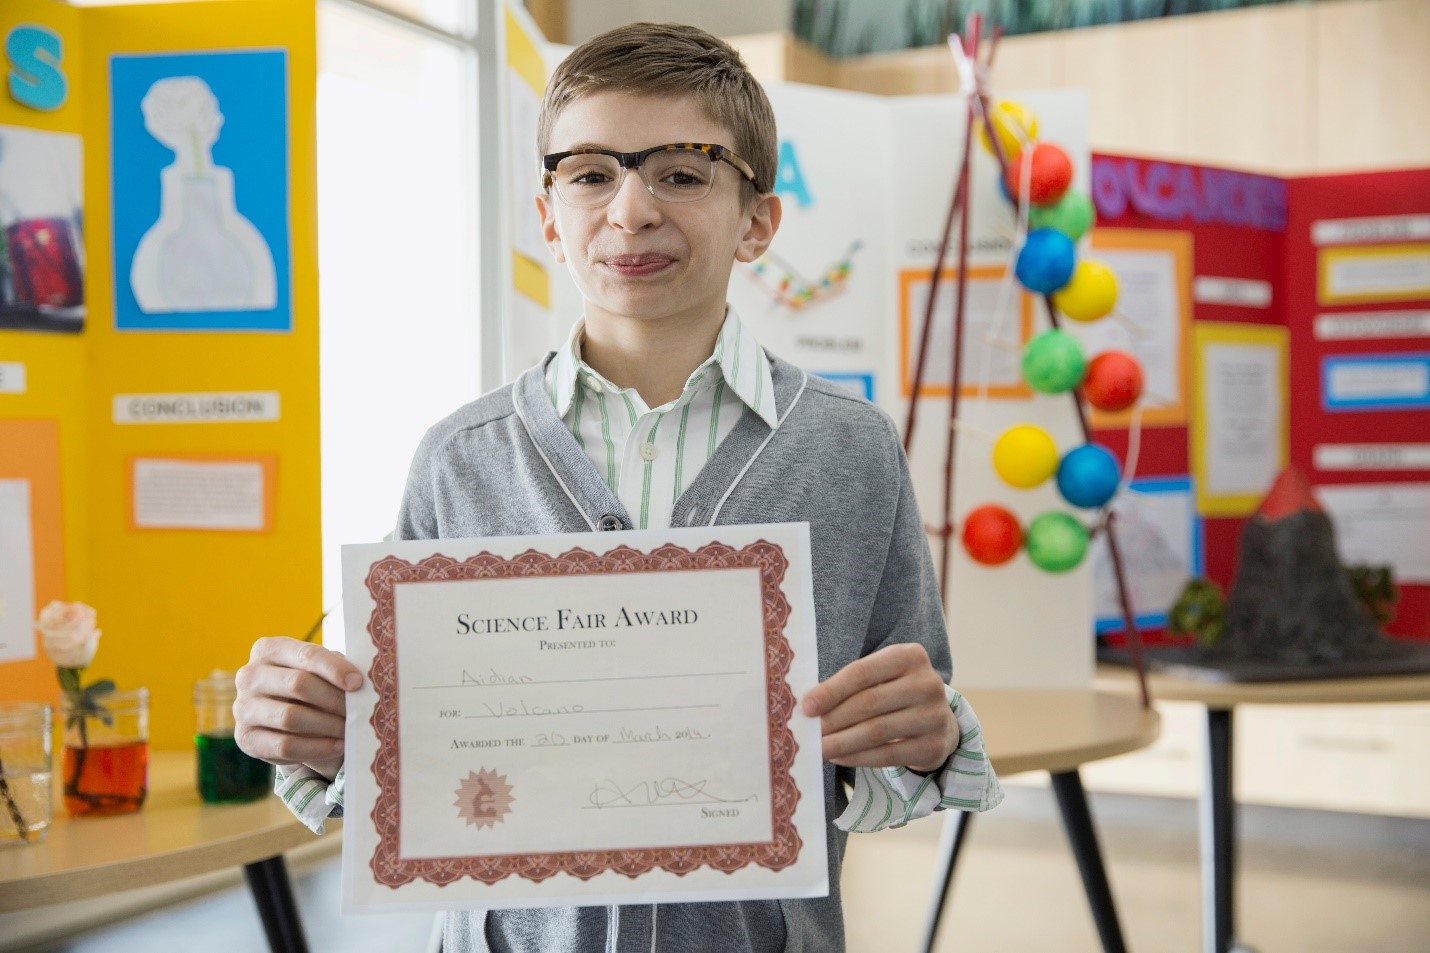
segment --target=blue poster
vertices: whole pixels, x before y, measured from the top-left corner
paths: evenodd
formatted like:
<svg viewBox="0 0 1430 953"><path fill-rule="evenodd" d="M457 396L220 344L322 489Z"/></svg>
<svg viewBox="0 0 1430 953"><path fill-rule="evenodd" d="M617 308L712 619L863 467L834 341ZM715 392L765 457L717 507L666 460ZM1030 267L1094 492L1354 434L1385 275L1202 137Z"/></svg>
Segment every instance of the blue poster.
<svg viewBox="0 0 1430 953"><path fill-rule="evenodd" d="M1334 356L1322 358L1322 407L1328 411L1364 410L1369 411L1422 410L1430 407L1430 352L1408 352L1396 354L1366 354Z"/></svg>
<svg viewBox="0 0 1430 953"><path fill-rule="evenodd" d="M866 372L814 372L816 376L842 387L867 401L874 402L874 374Z"/></svg>
<svg viewBox="0 0 1430 953"><path fill-rule="evenodd" d="M110 59L115 316L117 329L288 331L292 328L287 111L287 56L284 50L114 56Z"/></svg>

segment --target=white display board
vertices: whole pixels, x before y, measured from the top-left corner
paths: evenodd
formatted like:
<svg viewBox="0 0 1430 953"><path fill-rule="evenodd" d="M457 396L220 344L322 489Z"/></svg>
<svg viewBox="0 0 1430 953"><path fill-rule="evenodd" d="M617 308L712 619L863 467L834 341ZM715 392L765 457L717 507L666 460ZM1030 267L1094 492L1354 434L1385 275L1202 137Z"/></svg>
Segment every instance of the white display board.
<svg viewBox="0 0 1430 953"><path fill-rule="evenodd" d="M777 189L784 208L783 224L761 273L738 264L728 296L767 347L786 360L855 387L863 385L903 430L907 409L909 352L916 349L928 278L960 167L965 108L960 96L883 97L794 84L767 86L777 117L782 150ZM1046 428L1063 453L1082 443L1071 398L1036 395L1008 380L1007 365L1027 337L1049 327L1041 302L1027 301L1009 275L1018 238L1012 209L1001 195L993 157L975 144L970 227L970 295L964 351L959 440L956 450L955 527L970 508L995 501L1015 513L1024 525L1045 509L1075 513L1050 482L1032 490L1013 489L996 477L991 464L992 440L1011 424L1027 422ZM1055 576L1037 569L1021 554L1002 567L988 568L972 562L954 541L947 610L957 686L1084 687L1090 684L1094 659L1092 561ZM910 463L925 524L935 525L942 514L942 475L948 428L949 333L953 297L940 291L926 381L940 382L921 399ZM1074 91L1007 94L1037 113L1040 139L1061 145L1075 163L1074 188L1087 190L1089 179L1085 95ZM801 285L815 289L803 302L790 300ZM956 249L951 249L944 268L956 267ZM848 271L822 286L843 264ZM929 535L937 563L939 540Z"/></svg>

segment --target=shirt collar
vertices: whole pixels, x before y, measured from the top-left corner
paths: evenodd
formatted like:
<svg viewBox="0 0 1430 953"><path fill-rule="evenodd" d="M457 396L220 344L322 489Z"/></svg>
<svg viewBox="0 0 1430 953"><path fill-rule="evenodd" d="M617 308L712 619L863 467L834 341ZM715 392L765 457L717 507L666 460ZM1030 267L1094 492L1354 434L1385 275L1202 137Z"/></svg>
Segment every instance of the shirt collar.
<svg viewBox="0 0 1430 953"><path fill-rule="evenodd" d="M709 366L718 366L727 386L753 411L773 429L778 422L773 391L772 371L768 357L754 336L746 329L733 308L727 307L726 318L711 356L693 372L683 391L682 397L704 383L692 383L706 376L701 373ZM581 351L585 325L583 319L577 322L552 361L547 372L547 389L558 415L564 418L571 408L580 376L584 375L604 386L615 388L582 360Z"/></svg>

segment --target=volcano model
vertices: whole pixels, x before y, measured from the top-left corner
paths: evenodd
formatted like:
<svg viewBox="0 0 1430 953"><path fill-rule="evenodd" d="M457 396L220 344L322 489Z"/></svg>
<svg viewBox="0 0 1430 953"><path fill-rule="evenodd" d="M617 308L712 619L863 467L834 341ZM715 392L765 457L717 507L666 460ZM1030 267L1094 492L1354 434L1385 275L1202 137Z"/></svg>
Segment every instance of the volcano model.
<svg viewBox="0 0 1430 953"><path fill-rule="evenodd" d="M1245 660L1305 665L1333 664L1383 655L1389 644L1372 615L1357 598L1337 553L1332 523L1316 501L1303 475L1293 468L1280 473L1269 494L1246 525L1241 540L1239 569L1230 593L1221 637L1207 653L1209 659Z"/></svg>

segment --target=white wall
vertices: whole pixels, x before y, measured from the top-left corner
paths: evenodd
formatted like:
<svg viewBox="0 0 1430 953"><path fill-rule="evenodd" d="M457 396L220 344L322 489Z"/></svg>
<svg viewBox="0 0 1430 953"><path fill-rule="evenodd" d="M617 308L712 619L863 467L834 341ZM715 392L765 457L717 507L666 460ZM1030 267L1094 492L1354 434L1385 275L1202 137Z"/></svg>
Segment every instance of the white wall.
<svg viewBox="0 0 1430 953"><path fill-rule="evenodd" d="M655 0L569 0L567 12L567 40L574 45L604 31L626 23L642 21L679 22L695 25L722 37L788 30L791 16L791 0Z"/></svg>

